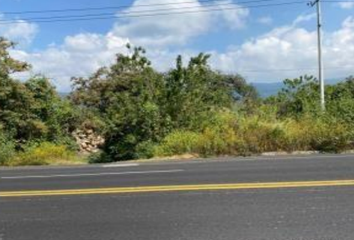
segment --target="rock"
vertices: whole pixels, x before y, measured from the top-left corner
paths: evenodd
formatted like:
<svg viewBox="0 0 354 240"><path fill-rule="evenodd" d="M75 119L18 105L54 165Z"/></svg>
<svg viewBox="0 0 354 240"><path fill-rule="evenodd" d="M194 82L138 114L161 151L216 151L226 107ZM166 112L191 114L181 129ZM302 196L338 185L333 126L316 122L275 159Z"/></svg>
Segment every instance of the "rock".
<svg viewBox="0 0 354 240"><path fill-rule="evenodd" d="M91 129L86 129L82 130L78 129L72 133L72 135L76 141L80 148L80 152L86 154L99 152L99 147L103 145L105 141L105 140L102 136L95 134L95 132Z"/></svg>
<svg viewBox="0 0 354 240"><path fill-rule="evenodd" d="M79 134L79 136L78 134L79 138L83 139L87 137L85 134Z"/></svg>
<svg viewBox="0 0 354 240"><path fill-rule="evenodd" d="M86 134L93 134L93 130L92 129L88 129L87 131L86 129Z"/></svg>

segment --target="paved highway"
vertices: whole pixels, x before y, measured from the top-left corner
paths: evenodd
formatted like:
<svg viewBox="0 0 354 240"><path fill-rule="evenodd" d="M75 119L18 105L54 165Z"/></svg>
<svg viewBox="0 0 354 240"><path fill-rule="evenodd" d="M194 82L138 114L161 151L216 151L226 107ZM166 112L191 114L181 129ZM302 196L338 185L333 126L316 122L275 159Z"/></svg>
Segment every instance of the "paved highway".
<svg viewBox="0 0 354 240"><path fill-rule="evenodd" d="M263 157L245 159L241 158L151 163L137 163L92 166L0 169L0 240L123 240L127 239L168 240L186 239L199 240L237 239L246 240L354 240L354 155L319 155L315 156Z"/></svg>

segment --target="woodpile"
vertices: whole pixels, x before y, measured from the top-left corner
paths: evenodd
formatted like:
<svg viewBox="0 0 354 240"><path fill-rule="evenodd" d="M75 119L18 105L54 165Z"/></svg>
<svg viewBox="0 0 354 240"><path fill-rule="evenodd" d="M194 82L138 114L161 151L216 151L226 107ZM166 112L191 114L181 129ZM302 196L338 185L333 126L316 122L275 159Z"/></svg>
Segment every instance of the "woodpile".
<svg viewBox="0 0 354 240"><path fill-rule="evenodd" d="M80 129L73 131L73 134L72 134L80 148L80 152L89 154L98 152L100 147L104 144L105 140L102 136L98 135L91 129L79 130Z"/></svg>

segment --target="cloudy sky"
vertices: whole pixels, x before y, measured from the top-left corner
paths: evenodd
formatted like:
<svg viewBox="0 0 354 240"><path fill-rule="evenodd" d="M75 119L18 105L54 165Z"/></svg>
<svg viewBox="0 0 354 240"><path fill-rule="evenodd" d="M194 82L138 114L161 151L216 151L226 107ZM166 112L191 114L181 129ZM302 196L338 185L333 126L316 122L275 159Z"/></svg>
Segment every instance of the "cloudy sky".
<svg viewBox="0 0 354 240"><path fill-rule="evenodd" d="M60 91L70 91L70 76L87 76L102 66L112 63L117 52L126 52L125 43L142 46L147 49L149 57L157 69L165 71L172 67L177 54L182 54L186 59L201 52L212 53L211 66L225 72L243 74L250 82L276 82L288 77L294 77L304 74L316 74L317 60L316 18L315 9L307 6L306 1L278 0L241 0L237 1L227 0L212 1L208 0L137 0L133 1L127 0L120 1L108 0L70 0L53 1L31 0L0 0L0 34L18 43L17 48L11 51L12 56L33 64L31 72L18 77L26 77L32 74L41 73L50 77ZM327 78L345 77L354 73L354 2L341 2L323 2L325 74ZM57 16L77 16L80 15L90 15L86 18L106 18L81 21L42 22ZM106 9L79 11L69 11L67 9L100 8ZM27 11L43 11L50 10L66 9L66 11L31 13ZM16 22L5 22L16 18ZM187 11L191 13L180 14Z"/></svg>

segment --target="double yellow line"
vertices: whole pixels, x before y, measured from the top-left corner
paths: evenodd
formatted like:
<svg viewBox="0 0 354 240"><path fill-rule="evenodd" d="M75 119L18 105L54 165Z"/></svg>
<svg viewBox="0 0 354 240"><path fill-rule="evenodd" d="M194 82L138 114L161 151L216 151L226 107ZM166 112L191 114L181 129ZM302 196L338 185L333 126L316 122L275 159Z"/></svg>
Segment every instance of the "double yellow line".
<svg viewBox="0 0 354 240"><path fill-rule="evenodd" d="M24 191L16 191L0 192L0 197L24 197L47 196L77 195L104 194L140 193L157 192L195 191L201 191L224 190L258 189L294 188L326 187L339 186L354 186L354 180L335 180L331 181L312 181L290 182L275 182L253 183L218 184L181 185L159 186L122 187L110 188L75 189L57 190L46 190Z"/></svg>

